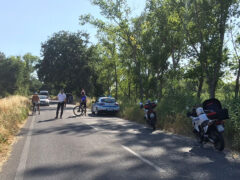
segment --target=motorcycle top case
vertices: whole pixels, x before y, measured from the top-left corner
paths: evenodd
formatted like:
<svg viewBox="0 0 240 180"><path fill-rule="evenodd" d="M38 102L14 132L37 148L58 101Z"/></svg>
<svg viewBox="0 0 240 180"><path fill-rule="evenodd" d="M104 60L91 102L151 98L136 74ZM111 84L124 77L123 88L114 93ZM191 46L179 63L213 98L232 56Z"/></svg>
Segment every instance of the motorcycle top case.
<svg viewBox="0 0 240 180"><path fill-rule="evenodd" d="M203 109L205 110L212 111L206 115L209 117L207 118L212 119L218 119L220 120L229 119L228 110L226 109L222 109L222 107L221 103L218 99L212 98L213 99L209 99L203 102Z"/></svg>
<svg viewBox="0 0 240 180"><path fill-rule="evenodd" d="M156 106L156 104L154 103L147 103L149 104L145 104L144 107L146 109L155 108Z"/></svg>

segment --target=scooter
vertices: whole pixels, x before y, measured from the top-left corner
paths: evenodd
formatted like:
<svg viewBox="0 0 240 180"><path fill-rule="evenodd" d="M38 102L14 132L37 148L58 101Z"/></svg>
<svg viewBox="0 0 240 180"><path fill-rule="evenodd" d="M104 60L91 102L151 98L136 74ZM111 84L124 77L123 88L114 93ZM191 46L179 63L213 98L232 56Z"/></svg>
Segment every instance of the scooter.
<svg viewBox="0 0 240 180"><path fill-rule="evenodd" d="M154 108L158 105L154 102L149 102L143 105L143 103L140 103L140 107L141 109L144 108L144 119L145 119L147 124L152 127L153 130L156 130L156 124L157 120L156 111L155 113Z"/></svg>

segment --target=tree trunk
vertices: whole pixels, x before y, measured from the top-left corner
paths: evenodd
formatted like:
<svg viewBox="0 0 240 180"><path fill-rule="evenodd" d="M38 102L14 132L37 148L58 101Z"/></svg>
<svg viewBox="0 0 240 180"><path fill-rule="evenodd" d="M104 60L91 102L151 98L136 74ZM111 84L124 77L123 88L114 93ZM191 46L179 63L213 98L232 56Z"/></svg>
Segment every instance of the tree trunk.
<svg viewBox="0 0 240 180"><path fill-rule="evenodd" d="M138 80L139 88L139 96L141 101L143 101L143 88L141 74L141 64L140 60L137 60L137 49L135 45L134 50L134 55L133 53L134 57L134 60L136 64Z"/></svg>
<svg viewBox="0 0 240 180"><path fill-rule="evenodd" d="M199 81L198 89L197 94L197 98L200 99L202 91L203 84L204 80L203 74L201 74Z"/></svg>
<svg viewBox="0 0 240 180"><path fill-rule="evenodd" d="M116 61L114 65L115 75L115 87L116 85L115 90L115 99L118 99L118 81L117 74L117 70Z"/></svg>
<svg viewBox="0 0 240 180"><path fill-rule="evenodd" d="M163 95L162 96L163 84L163 80L164 79L160 78L160 83L159 88L158 99L160 100L161 99Z"/></svg>
<svg viewBox="0 0 240 180"><path fill-rule="evenodd" d="M210 98L215 98L215 93L218 79L214 78L213 78L211 82L208 84L210 84L209 88L209 92Z"/></svg>
<svg viewBox="0 0 240 180"><path fill-rule="evenodd" d="M235 89L235 98L236 100L239 96L239 85L240 71L240 59L238 59L239 64L238 65L238 71L236 80Z"/></svg>
<svg viewBox="0 0 240 180"><path fill-rule="evenodd" d="M131 82L128 82L128 95L130 101L131 98Z"/></svg>

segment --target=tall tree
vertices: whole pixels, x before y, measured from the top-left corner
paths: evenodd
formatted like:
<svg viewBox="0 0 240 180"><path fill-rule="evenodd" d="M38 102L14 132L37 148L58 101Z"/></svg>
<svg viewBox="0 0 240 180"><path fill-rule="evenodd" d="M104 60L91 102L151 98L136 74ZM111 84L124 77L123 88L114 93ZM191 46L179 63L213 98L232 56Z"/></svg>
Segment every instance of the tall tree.
<svg viewBox="0 0 240 180"><path fill-rule="evenodd" d="M112 23L111 25L106 22L104 22L101 20L95 18L90 15L86 15L80 16L80 21L83 26L85 23L89 23L95 25L98 29L98 31L102 32L106 32L116 33L116 34L119 38L119 42L125 43L125 47L127 47L130 49L129 54L131 58L131 61L136 65L133 67L136 71L136 75L137 74L135 82L139 90L137 94L139 94L140 99L143 99L143 85L141 75L141 64L139 56L140 52L139 54L140 49L138 48L139 44L138 44L136 35L131 27L130 9L127 5L127 4L126 0L109 0L111 1L103 0L94 0L91 2L95 5L99 6L102 15Z"/></svg>
<svg viewBox="0 0 240 180"><path fill-rule="evenodd" d="M65 88L67 91L79 93L82 88L86 89L88 93L91 92L91 85L90 81L91 77L91 71L89 66L90 56L87 45L88 45L88 35L82 32L72 33L64 31L59 31L61 32L56 33L45 42L42 45L42 50L41 48L43 58L37 66L38 68L38 75L41 81L47 84L51 84L55 90L59 90L61 88Z"/></svg>
<svg viewBox="0 0 240 180"><path fill-rule="evenodd" d="M235 5L237 4L237 0L221 0L223 1L214 0L210 1L206 0L196 1L188 0L185 1L186 5L185 15L183 16L182 21L185 26L188 41L192 48L195 52L201 65L200 78L200 83L199 90L201 90L204 75L206 75L207 82L208 84L209 94L211 98L215 97L215 93L217 85L219 79L223 74L221 71L223 64L226 59L224 56L224 38L227 26L228 19L233 13L236 9Z"/></svg>

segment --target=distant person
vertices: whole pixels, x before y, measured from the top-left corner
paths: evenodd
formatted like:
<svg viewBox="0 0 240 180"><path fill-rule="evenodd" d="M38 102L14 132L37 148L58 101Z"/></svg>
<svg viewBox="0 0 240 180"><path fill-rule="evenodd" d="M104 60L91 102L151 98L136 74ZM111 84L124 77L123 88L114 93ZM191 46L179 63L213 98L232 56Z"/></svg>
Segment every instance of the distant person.
<svg viewBox="0 0 240 180"><path fill-rule="evenodd" d="M81 93L80 106L83 106L84 108L85 114L86 116L86 108L87 98L85 92L85 91L86 90L82 89Z"/></svg>
<svg viewBox="0 0 240 180"><path fill-rule="evenodd" d="M32 97L32 104L34 106L32 107L37 106L37 108L39 112L40 115L40 99L37 92L36 91Z"/></svg>
<svg viewBox="0 0 240 180"><path fill-rule="evenodd" d="M55 117L57 120L58 116L59 110L61 107L61 111L60 118L62 119L63 112L64 106L66 103L66 93L65 95L63 88L58 95L57 98L58 96L58 104L57 106L56 117Z"/></svg>

